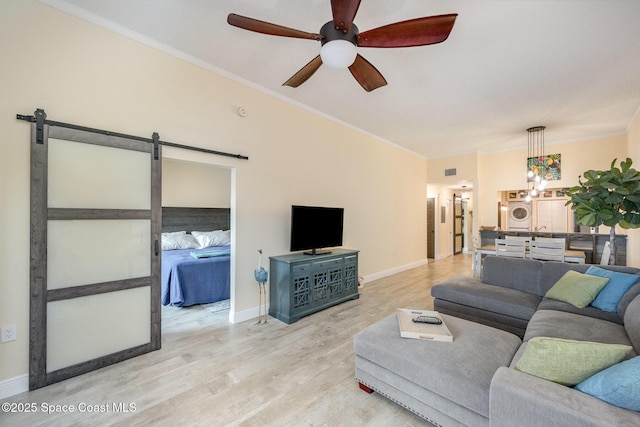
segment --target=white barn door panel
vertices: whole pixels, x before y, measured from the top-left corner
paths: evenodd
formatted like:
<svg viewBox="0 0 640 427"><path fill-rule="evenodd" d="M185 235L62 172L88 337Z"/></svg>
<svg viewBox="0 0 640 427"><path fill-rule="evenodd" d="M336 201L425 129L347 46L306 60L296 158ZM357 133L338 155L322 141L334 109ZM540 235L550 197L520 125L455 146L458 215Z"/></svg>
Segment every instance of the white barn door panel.
<svg viewBox="0 0 640 427"><path fill-rule="evenodd" d="M40 122L32 125L31 160L31 201L32 205L31 272L30 390L37 388L160 348L160 253L159 249L161 204L160 197L161 157L157 140L138 140L82 129L48 125L41 116Z"/></svg>

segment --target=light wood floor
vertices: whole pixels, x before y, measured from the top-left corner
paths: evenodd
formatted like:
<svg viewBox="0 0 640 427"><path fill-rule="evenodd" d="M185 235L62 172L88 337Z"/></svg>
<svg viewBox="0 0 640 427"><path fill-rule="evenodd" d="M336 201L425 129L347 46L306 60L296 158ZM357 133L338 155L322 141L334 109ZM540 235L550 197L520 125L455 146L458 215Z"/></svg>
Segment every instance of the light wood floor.
<svg viewBox="0 0 640 427"><path fill-rule="evenodd" d="M375 393L369 395L359 389L354 377L353 335L367 326L403 307L433 308L429 288L453 274L471 275L471 255L458 255L442 260L431 260L427 265L365 284L358 300L350 301L304 318L291 325L270 318L267 326L257 326L251 321L233 325L228 323L228 311L211 313L198 306L187 308L163 307L162 349L112 366L8 399L2 402L36 403L38 413L16 414L0 412L0 426L141 425L269 426L429 426L426 422L398 405ZM49 405L74 405L75 413L42 414L42 403ZM135 405L135 411L125 413L114 411L113 404ZM78 412L82 405L104 405L96 412Z"/></svg>

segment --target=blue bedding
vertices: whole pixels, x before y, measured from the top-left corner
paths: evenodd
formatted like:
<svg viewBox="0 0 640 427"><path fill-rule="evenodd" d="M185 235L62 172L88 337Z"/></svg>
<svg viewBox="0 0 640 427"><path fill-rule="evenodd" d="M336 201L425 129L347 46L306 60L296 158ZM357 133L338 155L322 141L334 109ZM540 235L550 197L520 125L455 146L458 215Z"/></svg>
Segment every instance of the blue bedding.
<svg viewBox="0 0 640 427"><path fill-rule="evenodd" d="M225 255L196 258L190 254L194 252L230 251L230 245L213 248L208 248L197 250L191 249L163 251L162 256L162 272L161 276L162 294L162 305L186 306L216 302L230 298L230 256L227 252Z"/></svg>

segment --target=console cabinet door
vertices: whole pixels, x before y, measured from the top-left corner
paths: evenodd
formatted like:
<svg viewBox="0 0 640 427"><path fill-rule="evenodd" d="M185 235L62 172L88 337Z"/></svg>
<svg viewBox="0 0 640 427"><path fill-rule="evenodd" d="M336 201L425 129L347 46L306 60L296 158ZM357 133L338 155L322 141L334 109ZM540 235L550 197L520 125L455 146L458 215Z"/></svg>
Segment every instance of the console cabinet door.
<svg viewBox="0 0 640 427"><path fill-rule="evenodd" d="M314 307L319 307L340 296L342 288L342 282L343 258L336 258L313 263L313 290L312 294Z"/></svg>
<svg viewBox="0 0 640 427"><path fill-rule="evenodd" d="M291 314L296 314L307 310L311 304L311 264L293 264L291 268Z"/></svg>
<svg viewBox="0 0 640 427"><path fill-rule="evenodd" d="M358 292L358 258L356 254L351 256L345 256L344 277L344 295L347 296Z"/></svg>

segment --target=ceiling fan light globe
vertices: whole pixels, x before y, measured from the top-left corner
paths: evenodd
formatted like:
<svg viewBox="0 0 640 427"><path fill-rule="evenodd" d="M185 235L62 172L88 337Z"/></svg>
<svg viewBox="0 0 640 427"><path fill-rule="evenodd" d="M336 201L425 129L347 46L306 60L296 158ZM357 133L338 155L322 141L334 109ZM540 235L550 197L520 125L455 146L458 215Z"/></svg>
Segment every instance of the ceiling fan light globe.
<svg viewBox="0 0 640 427"><path fill-rule="evenodd" d="M340 68L342 69L347 68L352 65L356 58L357 54L357 50L354 44L345 40L334 40L324 44L321 48L320 54L323 64L333 68Z"/></svg>

